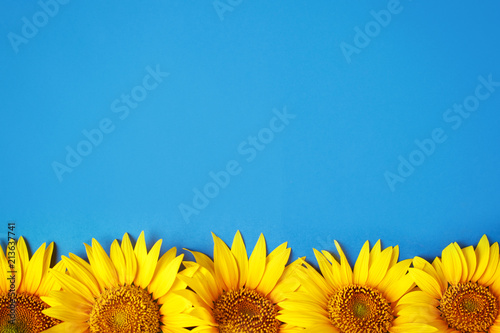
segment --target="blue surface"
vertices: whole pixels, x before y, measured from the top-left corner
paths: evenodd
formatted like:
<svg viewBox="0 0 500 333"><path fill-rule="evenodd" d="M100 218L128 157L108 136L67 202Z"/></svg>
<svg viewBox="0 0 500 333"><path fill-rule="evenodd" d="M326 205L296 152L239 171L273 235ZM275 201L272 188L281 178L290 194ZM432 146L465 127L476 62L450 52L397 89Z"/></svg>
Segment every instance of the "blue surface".
<svg viewBox="0 0 500 333"><path fill-rule="evenodd" d="M322 1L279 4L262 1L119 1L93 2L44 0L40 2L5 0L0 5L0 72L2 79L0 129L1 168L0 179L0 244L6 245L7 223L15 220L17 235L25 235L33 251L43 242L56 242L58 256L72 252L84 256L84 243L96 237L107 250L112 241L128 231L135 240L143 229L148 243L163 237L163 251L175 245L212 254L211 230L229 243L238 228L252 249L261 231L267 237L269 249L288 240L294 257L306 255L312 260L312 248L334 250L333 240L337 238L354 261L364 240L382 239L384 246L400 244L402 259L419 255L431 259L452 241L472 246L486 233L492 241L500 241L500 43L500 4L495 0L479 2L380 1L359 3ZM465 102L470 112L457 109ZM197 191L209 193L204 200Z"/></svg>

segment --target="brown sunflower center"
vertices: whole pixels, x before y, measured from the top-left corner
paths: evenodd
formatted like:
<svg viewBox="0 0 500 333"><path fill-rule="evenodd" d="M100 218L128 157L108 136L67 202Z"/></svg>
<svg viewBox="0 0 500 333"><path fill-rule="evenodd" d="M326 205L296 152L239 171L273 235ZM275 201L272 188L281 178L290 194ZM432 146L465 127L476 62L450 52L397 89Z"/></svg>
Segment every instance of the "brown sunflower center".
<svg viewBox="0 0 500 333"><path fill-rule="evenodd" d="M369 287L356 285L349 285L335 292L330 298L328 304L327 309L331 323L343 333L356 333L360 332L373 333L383 333L388 332L392 324L394 318L392 308L385 298L376 290Z"/></svg>
<svg viewBox="0 0 500 333"><path fill-rule="evenodd" d="M104 291L96 300L91 312L89 322L90 332L123 333L123 332L132 333L138 332L152 333L156 333L160 331L160 316L159 307L157 303L153 301L151 295L143 289L133 285L125 285Z"/></svg>
<svg viewBox="0 0 500 333"><path fill-rule="evenodd" d="M440 309L443 317L450 327L461 332L487 332L489 328L493 325L498 315L499 309L499 300L490 292L488 288L472 282L467 282L449 286L443 296L440 302Z"/></svg>
<svg viewBox="0 0 500 333"><path fill-rule="evenodd" d="M45 315L41 312L45 309L50 307L37 296L20 293L18 294L0 294L0 333L34 333L41 332L53 326L57 325L60 321Z"/></svg>
<svg viewBox="0 0 500 333"><path fill-rule="evenodd" d="M213 311L214 317L219 326L219 333L276 333L279 331L280 321L276 319L278 310L271 300L270 300L256 291L250 289L242 288L238 290L225 291L214 303L214 307Z"/></svg>

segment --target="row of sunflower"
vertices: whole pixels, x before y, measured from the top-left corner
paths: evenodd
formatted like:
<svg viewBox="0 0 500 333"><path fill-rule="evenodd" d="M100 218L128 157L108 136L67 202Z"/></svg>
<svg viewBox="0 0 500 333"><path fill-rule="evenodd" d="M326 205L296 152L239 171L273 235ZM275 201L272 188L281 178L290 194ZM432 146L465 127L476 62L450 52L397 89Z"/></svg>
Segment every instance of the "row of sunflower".
<svg viewBox="0 0 500 333"><path fill-rule="evenodd" d="M30 258L23 238L9 245L5 254L0 250L0 332L62 332L69 333L92 332L135 332L264 333L316 332L320 333L447 332L500 332L500 268L498 243L490 244L486 236L482 237L475 249L471 246L462 248L455 242L442 250L442 256L430 263L420 257L399 261L399 246L383 248L379 240L371 249L366 241L352 269L340 245L335 242L339 260L328 252L314 250L320 272L302 258L288 264L291 249L284 243L268 254L264 237L260 237L249 257L241 235L238 231L230 248L215 234L213 260L203 253L191 251L195 261L187 261L174 247L160 257L161 239L148 252L143 232L134 247L127 234L112 243L109 255L95 239L90 246L85 244L88 261L70 253L50 269L54 244L42 245Z"/></svg>

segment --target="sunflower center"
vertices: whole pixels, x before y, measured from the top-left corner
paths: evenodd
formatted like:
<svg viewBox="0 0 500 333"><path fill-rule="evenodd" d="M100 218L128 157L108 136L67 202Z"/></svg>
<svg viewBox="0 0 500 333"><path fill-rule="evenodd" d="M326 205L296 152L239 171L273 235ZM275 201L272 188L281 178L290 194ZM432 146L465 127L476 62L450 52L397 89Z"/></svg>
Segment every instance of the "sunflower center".
<svg viewBox="0 0 500 333"><path fill-rule="evenodd" d="M152 333L156 333L160 331L160 316L159 307L157 303L153 301L151 295L143 289L133 285L125 285L106 290L97 298L91 312L89 322L90 332L123 333L123 332L132 333L139 332Z"/></svg>
<svg viewBox="0 0 500 333"><path fill-rule="evenodd" d="M489 328L494 324L499 312L499 300L490 292L488 288L472 282L467 282L454 285L449 285L440 302L440 308L442 316L450 327L461 332L487 332Z"/></svg>
<svg viewBox="0 0 500 333"><path fill-rule="evenodd" d="M34 295L19 293L21 294L0 294L0 333L24 333L41 332L53 326L57 325L60 321L45 315L41 312L49 306L38 297Z"/></svg>
<svg viewBox="0 0 500 333"><path fill-rule="evenodd" d="M375 333L383 333L388 332L392 324L394 318L392 308L385 298L376 290L369 287L354 285L349 285L335 292L330 298L327 307L331 323L343 333L356 333L360 332Z"/></svg>
<svg viewBox="0 0 500 333"><path fill-rule="evenodd" d="M214 303L214 307L213 311L214 317L219 326L219 333L276 333L279 331L280 321L276 319L278 310L271 300L270 300L256 291L250 289L242 288L238 290L232 290L224 292Z"/></svg>

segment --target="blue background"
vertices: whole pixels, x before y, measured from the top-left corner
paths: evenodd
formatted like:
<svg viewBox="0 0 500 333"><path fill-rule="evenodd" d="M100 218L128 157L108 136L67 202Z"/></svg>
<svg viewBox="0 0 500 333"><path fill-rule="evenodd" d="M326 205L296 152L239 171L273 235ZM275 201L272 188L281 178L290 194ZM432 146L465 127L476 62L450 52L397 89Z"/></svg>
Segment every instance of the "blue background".
<svg viewBox="0 0 500 333"><path fill-rule="evenodd" d="M143 229L149 246L159 238L164 239L163 251L175 245L212 254L211 230L229 243L238 228L251 249L262 231L271 249L287 240L295 257L306 255L313 263L312 248L333 250L336 238L354 261L364 240L382 239L384 246L400 244L401 258L437 256L452 241L474 246L484 233L493 241L500 241L500 86L465 119L447 111L474 94L482 76L500 82L500 4L496 1L471 2L391 1L298 1L290 2L244 1L68 1L54 5L54 0L30 1L3 0L0 6L1 107L0 126L0 222L1 245L6 243L8 222L16 222L16 235L25 235L33 251L43 242L56 241L58 258L71 252L84 256L84 245L94 237L106 248L126 231L135 239ZM237 163L239 171L196 209L193 204L196 191L215 190L210 174L225 170L228 162ZM54 165L66 165L68 150L79 148L88 153L70 172L55 171ZM386 179L387 171L397 176L402 158L419 163L391 185ZM271 137L270 127L276 113L286 110L292 119ZM431 154L421 153L415 141L427 142L436 128L447 140L427 146ZM89 147L83 132L98 129L103 120L109 133L94 136L96 144ZM250 153L251 139L259 135L267 143ZM121 96L136 95L134 107L127 107ZM162 72L158 82L148 76L148 68ZM185 217L179 208L190 206L197 212ZM141 88L145 77L149 86L157 83L153 90Z"/></svg>

